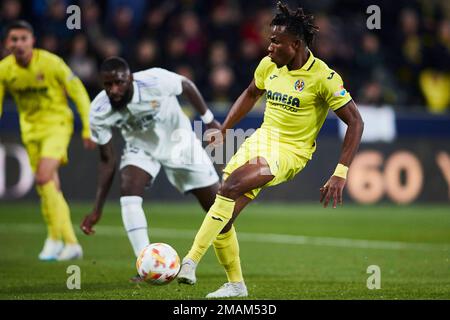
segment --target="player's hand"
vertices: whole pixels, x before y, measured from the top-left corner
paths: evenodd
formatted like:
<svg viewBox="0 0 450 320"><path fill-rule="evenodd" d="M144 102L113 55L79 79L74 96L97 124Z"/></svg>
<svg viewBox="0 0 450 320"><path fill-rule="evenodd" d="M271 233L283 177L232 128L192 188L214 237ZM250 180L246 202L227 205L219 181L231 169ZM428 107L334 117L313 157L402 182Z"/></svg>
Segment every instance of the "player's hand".
<svg viewBox="0 0 450 320"><path fill-rule="evenodd" d="M88 138L83 138L83 144L84 148L88 150L92 150L96 148L96 143L91 140Z"/></svg>
<svg viewBox="0 0 450 320"><path fill-rule="evenodd" d="M208 124L205 125L205 126L208 130L211 129L216 129L221 130L222 128L221 124L216 120L214 119L213 121Z"/></svg>
<svg viewBox="0 0 450 320"><path fill-rule="evenodd" d="M211 144L215 146L221 145L224 141L225 139L225 135L222 131L221 128L213 128L206 131L205 132L205 138L208 144Z"/></svg>
<svg viewBox="0 0 450 320"><path fill-rule="evenodd" d="M333 200L333 207L334 209L339 202L341 206L343 202L342 200L343 190L347 180L333 175L327 182L324 186L320 188L321 197L320 198L320 202L322 203L325 209L332 198Z"/></svg>
<svg viewBox="0 0 450 320"><path fill-rule="evenodd" d="M87 235L91 235L95 233L95 231L93 227L100 219L101 215L96 212L92 212L91 214L86 215L82 222L80 226L81 230Z"/></svg>

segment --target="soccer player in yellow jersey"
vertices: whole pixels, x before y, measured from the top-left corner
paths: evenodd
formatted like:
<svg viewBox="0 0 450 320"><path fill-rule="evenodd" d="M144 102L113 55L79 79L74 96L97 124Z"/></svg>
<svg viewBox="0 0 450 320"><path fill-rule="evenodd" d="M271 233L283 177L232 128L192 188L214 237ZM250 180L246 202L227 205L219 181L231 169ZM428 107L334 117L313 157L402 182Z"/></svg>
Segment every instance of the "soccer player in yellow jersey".
<svg viewBox="0 0 450 320"><path fill-rule="evenodd" d="M6 91L10 92L18 108L22 140L26 148L35 178L38 193L41 199L41 208L43 216L48 228L48 235L43 248L38 258L42 260L68 260L82 257L82 249L78 242L73 229L68 205L60 189L58 170L60 165L67 163L67 150L73 130L73 114L67 103L66 92L75 103L83 124L82 136L85 148L92 148L96 145L90 141L89 119L88 119L90 100L86 91L80 80L75 76L61 58L49 52L34 48L34 38L32 26L25 21L19 20L8 25L5 30L5 40L6 48L11 54L0 61L0 117L2 109L3 98Z"/></svg>
<svg viewBox="0 0 450 320"><path fill-rule="evenodd" d="M238 297L248 296L247 289L243 279L239 255L239 246L233 222L241 211L263 188L279 184L291 179L303 169L311 158L316 146L315 140L324 122L329 109L333 110L339 118L348 125L338 165L334 173L320 190L325 208L332 199L334 209L338 203L342 204L342 194L346 181L347 170L358 148L363 130L363 123L357 108L350 95L344 88L341 77L322 61L314 56L309 48L317 29L312 23L313 16L303 14L301 7L292 13L285 5L278 3L278 12L271 23L271 32L268 56L262 59L254 74L254 79L233 105L222 126L221 135L241 120L251 109L259 98L265 93L267 100L263 123L259 129L243 143L224 169L224 180L213 204L203 221L190 250L183 260L178 279L180 283L194 284L196 280L195 271L197 265L211 244L213 244L217 258L224 267L228 280L220 289L207 295L207 298Z"/></svg>

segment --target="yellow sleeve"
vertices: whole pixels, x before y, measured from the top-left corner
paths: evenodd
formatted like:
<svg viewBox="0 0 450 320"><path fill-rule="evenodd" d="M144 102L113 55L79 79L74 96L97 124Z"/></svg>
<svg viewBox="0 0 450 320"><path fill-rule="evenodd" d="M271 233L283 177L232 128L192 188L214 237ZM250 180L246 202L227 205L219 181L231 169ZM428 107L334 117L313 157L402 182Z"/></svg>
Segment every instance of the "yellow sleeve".
<svg viewBox="0 0 450 320"><path fill-rule="evenodd" d="M264 82L265 82L267 76L267 72L269 67L272 63L269 57L264 57L260 62L254 73L255 84L258 89L265 90L265 86Z"/></svg>
<svg viewBox="0 0 450 320"><path fill-rule="evenodd" d="M64 87L66 91L69 96L74 102L76 106L82 122L82 138L90 138L91 135L89 125L90 99L86 90L80 79L75 75L62 59L58 58L59 62L56 67L56 75L59 81Z"/></svg>
<svg viewBox="0 0 450 320"><path fill-rule="evenodd" d="M331 69L327 69L321 76L320 82L321 86L319 92L328 107L335 111L341 107L347 104L352 98L349 93L344 87L343 81L341 77L338 73Z"/></svg>

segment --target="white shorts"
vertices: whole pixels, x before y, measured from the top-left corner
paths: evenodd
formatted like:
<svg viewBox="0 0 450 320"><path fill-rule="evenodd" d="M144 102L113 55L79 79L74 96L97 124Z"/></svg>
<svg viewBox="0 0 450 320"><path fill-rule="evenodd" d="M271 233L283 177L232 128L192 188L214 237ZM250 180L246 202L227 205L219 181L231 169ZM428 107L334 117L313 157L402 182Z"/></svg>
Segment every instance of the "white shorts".
<svg viewBox="0 0 450 320"><path fill-rule="evenodd" d="M206 152L199 143L193 143L190 148L185 149L182 154L162 160L156 159L148 152L140 148L134 146L128 145L124 149L120 165L120 170L129 165L138 167L150 174L154 180L157 176L162 166L170 183L182 193L185 193L191 190L210 186L218 182L219 178L211 161Z"/></svg>

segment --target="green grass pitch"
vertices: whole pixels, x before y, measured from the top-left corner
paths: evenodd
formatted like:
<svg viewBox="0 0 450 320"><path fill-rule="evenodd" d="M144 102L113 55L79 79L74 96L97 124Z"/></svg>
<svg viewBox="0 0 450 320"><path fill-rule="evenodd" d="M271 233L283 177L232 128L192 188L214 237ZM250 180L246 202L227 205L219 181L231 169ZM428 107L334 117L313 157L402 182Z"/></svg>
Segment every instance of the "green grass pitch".
<svg viewBox="0 0 450 320"><path fill-rule="evenodd" d="M240 245L242 265L250 299L450 299L450 211L448 205L412 206L379 205L375 206L345 205L337 209L324 209L318 204L290 204L255 202L243 212L236 225ZM134 256L122 226L119 202L111 202L106 207L103 219L98 226L96 235L89 237L81 234L78 227L82 218L91 208L90 204L72 203L72 219L85 254L84 260L65 263L55 262L39 262L37 256L45 239L45 229L37 203L3 203L0 207L0 299L203 299L207 293L216 289L225 282L226 277L211 248L200 264L197 273L198 281L195 286L178 285L175 281L163 287L129 283L128 278L136 273ZM204 215L196 203L147 203L143 206L147 215L151 242L167 242L176 249L181 257L186 253ZM77 264L81 270L81 290L68 290L67 285L67 266ZM369 290L366 283L371 274L367 273L369 265L378 265L381 271L381 289Z"/></svg>

